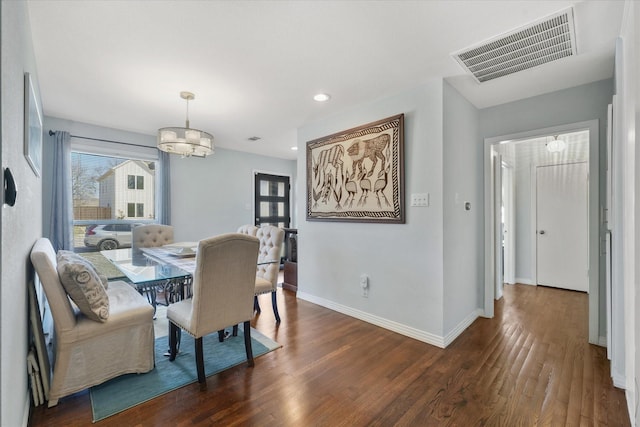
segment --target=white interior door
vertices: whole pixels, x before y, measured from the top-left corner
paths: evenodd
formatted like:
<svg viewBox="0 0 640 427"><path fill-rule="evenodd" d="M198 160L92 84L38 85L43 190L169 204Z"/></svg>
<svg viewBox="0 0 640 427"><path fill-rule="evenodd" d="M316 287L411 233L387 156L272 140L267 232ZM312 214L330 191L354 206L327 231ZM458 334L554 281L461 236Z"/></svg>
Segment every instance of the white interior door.
<svg viewBox="0 0 640 427"><path fill-rule="evenodd" d="M536 192L537 202L537 243L536 247L537 263L537 284L587 292L589 287L588 272L588 224L587 219L588 205L587 195L588 181L588 163L572 163L537 167L537 188Z"/></svg>

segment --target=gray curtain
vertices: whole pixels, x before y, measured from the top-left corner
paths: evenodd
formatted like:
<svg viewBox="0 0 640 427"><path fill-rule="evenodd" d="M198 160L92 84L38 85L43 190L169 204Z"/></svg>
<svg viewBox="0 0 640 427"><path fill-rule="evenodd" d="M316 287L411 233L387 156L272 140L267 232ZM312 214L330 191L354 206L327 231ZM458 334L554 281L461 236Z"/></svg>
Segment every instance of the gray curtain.
<svg viewBox="0 0 640 427"><path fill-rule="evenodd" d="M71 187L72 183L71 172L71 150L70 133L62 131L56 131L53 136L53 174L51 186L52 201L50 223L50 234L49 238L55 250L63 249L68 250L73 250L73 232L72 195Z"/></svg>
<svg viewBox="0 0 640 427"><path fill-rule="evenodd" d="M161 224L171 225L171 209L170 186L170 156L167 152L159 151L159 162L160 164L156 198L159 206L157 222Z"/></svg>

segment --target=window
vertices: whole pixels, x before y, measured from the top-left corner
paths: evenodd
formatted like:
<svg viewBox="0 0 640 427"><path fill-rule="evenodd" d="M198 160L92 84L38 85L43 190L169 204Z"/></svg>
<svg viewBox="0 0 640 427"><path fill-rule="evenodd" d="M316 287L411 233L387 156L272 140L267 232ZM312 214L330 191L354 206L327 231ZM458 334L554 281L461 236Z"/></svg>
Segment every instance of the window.
<svg viewBox="0 0 640 427"><path fill-rule="evenodd" d="M157 149L153 148L147 151L145 155L138 155L127 158L120 155L89 153L89 149L72 141L71 168L74 232L74 247L78 252L101 251L100 242L109 238L115 238L118 242L119 247L129 247L131 243L131 225L156 221L156 197L162 197L163 193L156 188L156 176L158 160ZM107 236L108 232L115 236Z"/></svg>
<svg viewBox="0 0 640 427"><path fill-rule="evenodd" d="M134 189L143 190L144 188L144 176L127 175L127 179L128 185L128 189Z"/></svg>
<svg viewBox="0 0 640 427"><path fill-rule="evenodd" d="M148 147L71 137L71 169L73 212L73 230L74 250L90 260L99 272L110 278L122 277L122 273L110 262L100 254L101 250L112 249L114 240L119 248L131 247L132 227L140 224L156 222L165 192L161 188L159 152L155 146Z"/></svg>
<svg viewBox="0 0 640 427"><path fill-rule="evenodd" d="M128 203L127 206L127 216L131 218L140 218L144 217L144 204L142 203Z"/></svg>

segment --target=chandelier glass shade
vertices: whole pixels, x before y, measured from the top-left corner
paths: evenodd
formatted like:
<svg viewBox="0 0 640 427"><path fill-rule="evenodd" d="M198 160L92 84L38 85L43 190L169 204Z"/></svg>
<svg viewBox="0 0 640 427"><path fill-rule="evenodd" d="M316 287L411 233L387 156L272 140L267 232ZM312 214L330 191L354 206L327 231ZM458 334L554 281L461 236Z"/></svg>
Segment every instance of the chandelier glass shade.
<svg viewBox="0 0 640 427"><path fill-rule="evenodd" d="M194 99L195 95L189 92L181 92L180 96L187 101L187 114L185 127L166 127L158 129L157 145L160 150L173 154L177 154L183 157L206 157L214 152L213 140L214 138L210 133L189 127L188 108L188 102Z"/></svg>

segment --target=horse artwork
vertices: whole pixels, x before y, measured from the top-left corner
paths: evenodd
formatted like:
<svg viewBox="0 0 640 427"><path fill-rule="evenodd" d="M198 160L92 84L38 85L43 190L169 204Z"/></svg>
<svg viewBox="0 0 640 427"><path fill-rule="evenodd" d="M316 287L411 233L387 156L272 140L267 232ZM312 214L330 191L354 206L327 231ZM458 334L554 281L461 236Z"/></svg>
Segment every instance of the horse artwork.
<svg viewBox="0 0 640 427"><path fill-rule="evenodd" d="M307 161L307 220L404 223L404 148L403 131L404 113L308 142L306 151Z"/></svg>

